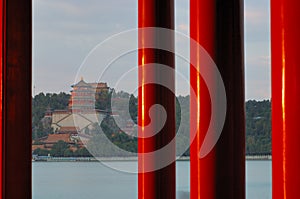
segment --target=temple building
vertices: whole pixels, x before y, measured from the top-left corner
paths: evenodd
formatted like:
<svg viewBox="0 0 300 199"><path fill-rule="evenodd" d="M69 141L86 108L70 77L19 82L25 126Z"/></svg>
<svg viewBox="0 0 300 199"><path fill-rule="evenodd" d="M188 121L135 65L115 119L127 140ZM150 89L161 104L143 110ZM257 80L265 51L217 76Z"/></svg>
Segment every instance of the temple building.
<svg viewBox="0 0 300 199"><path fill-rule="evenodd" d="M99 83L86 83L82 77L79 82L71 86L72 87L71 96L69 100L68 110L54 110L51 115L52 122L51 126L56 133L63 133L65 129L75 129L79 132L83 132L87 128L91 128L92 124L97 123L103 119L108 113L106 111L100 110L95 109L95 103L97 94L102 92L110 90L106 83L101 82ZM49 111L47 111L46 116L49 117L50 115Z"/></svg>
<svg viewBox="0 0 300 199"><path fill-rule="evenodd" d="M99 83L86 83L82 77L79 82L71 86L72 88L71 95L67 109L63 110L52 110L49 106L46 111L43 120L42 118L43 125L49 125L53 128L54 134L49 134L49 135L38 140L39 144L32 144L32 151L38 148L43 149L51 149L54 144L60 140L64 141L69 145L71 150L76 150L73 145L77 144L80 148L84 147L82 141L87 140L91 137L85 133L94 128L93 124L97 123L99 124L108 113L107 111L95 109L95 104L98 93L110 91L106 83L101 82Z"/></svg>
<svg viewBox="0 0 300 199"><path fill-rule="evenodd" d="M86 83L81 77L81 79L77 84L70 86L74 89L71 92L71 97L69 103L69 109L73 112L87 112L95 110L95 100L97 96L97 93L104 92L102 91L107 91L109 88L106 83Z"/></svg>

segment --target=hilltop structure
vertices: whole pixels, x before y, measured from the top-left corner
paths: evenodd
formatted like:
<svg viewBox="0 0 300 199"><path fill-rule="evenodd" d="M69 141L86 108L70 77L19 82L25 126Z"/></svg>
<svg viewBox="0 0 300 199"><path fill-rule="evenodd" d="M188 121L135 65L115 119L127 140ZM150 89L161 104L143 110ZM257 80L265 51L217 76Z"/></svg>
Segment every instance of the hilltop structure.
<svg viewBox="0 0 300 199"><path fill-rule="evenodd" d="M63 133L60 129L74 129L79 132L83 132L87 128L91 128L91 125L98 122L102 120L104 116L108 114L105 110L99 110L95 109L95 102L97 94L102 92L110 90L106 83L100 82L102 83L86 83L82 77L79 82L71 86L72 87L71 96L69 101L68 110L54 110L51 114L47 110L47 117L51 117L52 121L51 126L56 133ZM73 134L76 132L72 132Z"/></svg>
<svg viewBox="0 0 300 199"><path fill-rule="evenodd" d="M52 147L54 143L59 142L57 141L62 140L69 144L71 148L76 142L82 148L82 139L87 138L88 135L85 135L85 132L89 132L93 128L93 124L101 122L106 115L109 114L107 111L95 109L95 104L96 98L100 92L107 92L109 88L106 83L86 83L82 77L79 82L71 86L72 87L71 96L69 100L69 104L67 109L63 110L51 110L50 107L46 110L43 120L51 126L54 130L54 134L50 134L47 136L39 139L40 145L33 145L33 150L37 148L48 149Z"/></svg>
<svg viewBox="0 0 300 199"><path fill-rule="evenodd" d="M81 77L81 79L78 83L71 86L73 89L71 92L71 97L69 101L69 108L73 113L76 112L87 112L95 110L95 101L98 93L99 93L110 90L106 83L86 83Z"/></svg>

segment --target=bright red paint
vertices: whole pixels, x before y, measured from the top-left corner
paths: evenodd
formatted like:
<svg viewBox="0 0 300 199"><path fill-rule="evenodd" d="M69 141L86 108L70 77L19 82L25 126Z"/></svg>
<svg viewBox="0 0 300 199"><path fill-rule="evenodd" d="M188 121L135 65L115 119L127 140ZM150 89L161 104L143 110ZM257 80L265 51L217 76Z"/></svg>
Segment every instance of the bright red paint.
<svg viewBox="0 0 300 199"><path fill-rule="evenodd" d="M300 2L297 0L271 0L271 29L272 73L272 162L273 168L272 173L273 199L290 199L299 198L300 160L300 140L299 119L300 107L299 103L300 99L300 66L299 62L300 30L299 24L300 14Z"/></svg>
<svg viewBox="0 0 300 199"><path fill-rule="evenodd" d="M216 145L206 157L199 159L199 153L210 122L211 108L211 100L205 83L201 78L196 70L191 66L190 71L191 92L195 91L196 99L191 99L191 115L190 119L191 125L196 125L190 130L197 128L197 135L191 144L190 150L191 178L190 182L191 192L190 199L221 199L225 198L236 199L241 199L245 198L245 130L244 87L243 34L243 0L228 0L224 1L212 0L190 0L190 32L191 38L198 42L209 54L215 62L223 79L227 97L227 113L225 123L220 137ZM197 49L191 49L190 55L192 59L201 60ZM195 67L199 69L200 73L205 67L197 65ZM191 131L191 138L194 132Z"/></svg>
<svg viewBox="0 0 300 199"><path fill-rule="evenodd" d="M159 85L155 84L145 85L143 80L147 78L169 78L174 80L174 73L167 77L161 77L157 71L153 70L144 71L144 64L159 63L167 65L173 69L175 66L174 56L172 53L155 49L144 48L142 40L147 40L148 43L159 37L159 35L144 35L144 31L140 30L138 38L139 40L138 63L139 63L138 76L139 87L138 92L138 111L139 135L147 134L143 127L148 125L150 121L149 115L148 113L151 106L155 104L161 104L165 109L168 115L166 123L161 131L153 137L138 139L138 163L139 167L138 182L138 199L175 199L175 162L164 168L150 172L145 172L145 165L153 165L158 161L159 157L154 157L150 160L145 160L143 153L152 152L157 150L169 143L175 137L175 95L169 90ZM174 29L174 0L168 0L162 1L160 0L138 0L138 28L149 27L161 27L170 29ZM156 123L159 119L159 115L156 115L152 122ZM175 145L174 150L170 156L174 156L175 160ZM170 39L174 37L171 34ZM174 42L172 39L170 42Z"/></svg>
<svg viewBox="0 0 300 199"><path fill-rule="evenodd" d="M204 198L211 199L215 197L215 189L214 185L215 181L215 170L216 158L215 149L207 156L203 159L199 159L199 152L207 131L210 122L211 104L209 95L206 84L200 76L195 67L201 72L202 68L198 65L190 68L190 74L191 92L195 92L196 100L190 100L190 126L194 125L193 129L197 129L197 133L195 138L190 147L190 156L191 160L190 171L190 179L191 199L195 199ZM205 48L212 58L214 58L215 32L215 3L212 1L191 0L190 3L190 36ZM199 51L191 51L191 57L199 55ZM197 107L201 106L200 111ZM193 136L191 131L191 133L191 139ZM201 60L201 57L197 58Z"/></svg>

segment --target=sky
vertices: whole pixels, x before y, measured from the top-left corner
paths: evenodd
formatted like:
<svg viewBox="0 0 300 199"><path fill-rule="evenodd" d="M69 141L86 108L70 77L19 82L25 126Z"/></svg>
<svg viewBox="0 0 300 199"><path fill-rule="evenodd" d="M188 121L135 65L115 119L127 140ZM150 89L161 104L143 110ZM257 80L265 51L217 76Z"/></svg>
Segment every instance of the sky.
<svg viewBox="0 0 300 199"><path fill-rule="evenodd" d="M134 51L118 57L108 65L104 60L110 56L118 40L126 48L130 46L137 46L135 38L127 39L123 32L137 28L137 0L114 0L110 1L104 0L34 0L33 27L33 95L43 92L69 92L72 85L82 77L88 82L103 81L107 82L109 86L124 90L130 88L127 92L135 92L137 85L137 77L136 73L137 57ZM245 0L245 67L246 99L270 99L270 75L269 0ZM189 0L175 0L175 29L181 34L189 35ZM176 94L186 95L189 93L188 82L189 64L181 58L177 57L176 62ZM187 44L179 39L176 42L176 49L189 49Z"/></svg>

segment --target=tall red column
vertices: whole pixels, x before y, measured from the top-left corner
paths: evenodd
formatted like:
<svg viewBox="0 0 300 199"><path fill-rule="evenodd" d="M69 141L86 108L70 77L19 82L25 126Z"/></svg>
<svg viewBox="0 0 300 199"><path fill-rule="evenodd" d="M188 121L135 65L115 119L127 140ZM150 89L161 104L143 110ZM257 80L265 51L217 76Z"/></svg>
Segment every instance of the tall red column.
<svg viewBox="0 0 300 199"><path fill-rule="evenodd" d="M139 42L138 61L139 66L138 71L138 80L139 84L138 95L138 122L140 127L138 132L139 136L143 136L153 132L155 129L144 128L151 122L155 125L161 120L159 112L154 112L154 117L150 119L149 114L149 109L155 104L160 104L165 108L167 115L167 119L161 131L152 137L144 138L138 137L138 150L139 154L138 159L139 170L138 179L138 199L175 199L175 162L163 168L149 172L146 168L150 165L159 165L161 157L157 154L150 158L146 158L147 153L156 151L169 143L175 137L175 96L173 92L165 87L157 84L144 84L148 78L159 82L160 78L172 80L173 88L175 84L174 77L174 72L170 72L167 76L160 74L160 70L148 64L156 63L165 65L171 68L175 68L174 54L167 51L145 47L144 43L150 44L162 40L161 35L155 32L150 33L145 30L140 29L138 37ZM174 0L138 0L138 28L157 27L170 29L174 29ZM163 41L174 48L174 34L170 33L167 41ZM165 155L169 157L173 156L175 161L175 144L170 153Z"/></svg>
<svg viewBox="0 0 300 199"><path fill-rule="evenodd" d="M190 32L191 38L198 42L209 54L216 64L223 79L226 93L227 103L227 109L225 123L220 138L209 154L202 158L198 156L210 122L212 99L211 101L207 86L214 87L217 85L206 85L201 76L201 71L209 70L199 64L202 56L198 48L192 48L190 53L191 59L195 60L196 66L191 66L190 71L191 92L195 92L195 97L191 96L191 126L196 125L190 131L197 130L195 138L191 143L190 151L191 165L191 179L190 183L191 189L191 199L241 199L245 198L245 141L244 78L243 15L243 0L228 0L224 1L218 0L190 0ZM211 74L211 78L214 78L214 74ZM214 104L214 106L219 106L219 104ZM191 132L191 138L192 136L194 132ZM200 73L197 72L196 67Z"/></svg>
<svg viewBox="0 0 300 199"><path fill-rule="evenodd" d="M297 25L300 18L300 2L296 0L271 0L271 36L272 68L272 166L272 173L273 199L290 199L299 197L300 161L300 148L299 119L300 107L299 103L300 99L300 67L299 62L300 30L299 26Z"/></svg>
<svg viewBox="0 0 300 199"><path fill-rule="evenodd" d="M1 178L0 187L0 199L2 199L2 163L3 165L2 158L2 136L3 132L2 128L3 112L2 106L3 100L3 84L2 80L3 76L3 69L2 71L3 65L3 50L2 52L3 46L3 3L1 0L0 7L0 132L1 130L0 137L0 180Z"/></svg>
<svg viewBox="0 0 300 199"><path fill-rule="evenodd" d="M31 105L32 101L31 92L31 69L32 25L31 11L32 7L31 1L27 0L3 0L1 3L2 9L0 22L2 31L1 38L1 95L2 105L1 116L2 126L1 130L2 140L1 144L2 154L2 190L1 197L7 199L26 199L31 198L31 121Z"/></svg>

